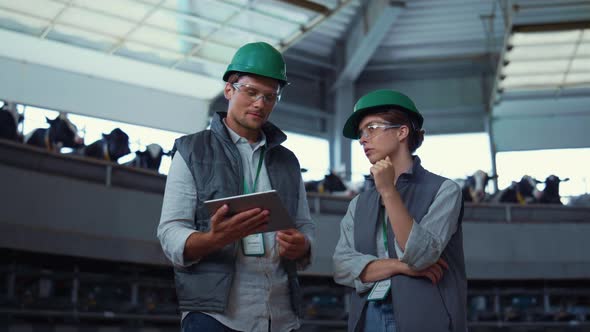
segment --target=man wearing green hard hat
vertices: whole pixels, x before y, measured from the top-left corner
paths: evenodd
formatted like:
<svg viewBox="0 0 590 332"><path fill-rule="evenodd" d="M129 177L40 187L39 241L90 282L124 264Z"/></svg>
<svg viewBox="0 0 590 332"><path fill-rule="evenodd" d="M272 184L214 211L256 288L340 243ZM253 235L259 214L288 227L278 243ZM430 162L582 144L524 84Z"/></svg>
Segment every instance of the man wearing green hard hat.
<svg viewBox="0 0 590 332"><path fill-rule="evenodd" d="M359 99L343 129L344 137L358 140L371 164L371 186L350 202L348 210L341 223L341 234L333 257L336 282L351 288L348 324L348 331L404 331L408 332L439 331L466 331L466 297L467 289L461 225L463 210L461 188L453 181L430 172L422 167L419 157L413 154L424 140L423 117L409 97L397 91L384 89L370 92Z"/></svg>
<svg viewBox="0 0 590 332"><path fill-rule="evenodd" d="M299 328L302 304L297 269L309 266L315 227L311 220L298 160L292 152L281 145L286 139L286 134L267 120L280 98L282 90L287 84L286 65L280 52L266 42L248 43L238 49L223 76L225 82L224 95L228 102L228 111L214 114L210 129L176 139L176 151L168 175L158 234L164 252L174 266L177 295L182 316L182 331L291 331ZM269 218L269 210L257 208L230 215L226 204L211 215L203 203L208 200L270 190L275 189L296 227L275 232L265 232Z"/></svg>

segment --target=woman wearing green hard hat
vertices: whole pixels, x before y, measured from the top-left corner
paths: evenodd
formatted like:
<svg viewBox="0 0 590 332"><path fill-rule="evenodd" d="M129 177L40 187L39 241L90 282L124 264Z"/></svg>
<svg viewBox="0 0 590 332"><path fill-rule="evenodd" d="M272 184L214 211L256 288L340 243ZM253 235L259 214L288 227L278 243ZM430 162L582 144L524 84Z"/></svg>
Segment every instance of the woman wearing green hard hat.
<svg viewBox="0 0 590 332"><path fill-rule="evenodd" d="M418 157L413 154L423 141L423 118L411 98L399 92L385 89L370 92L359 99L343 129L343 136L358 140L372 165L370 169L372 186L353 199L341 223L341 234L333 257L336 283L351 287L348 331L402 331L407 332L440 331L466 331L466 292L467 286L463 251L461 222L463 209L461 189L455 182L432 173L423 168Z"/></svg>
<svg viewBox="0 0 590 332"><path fill-rule="evenodd" d="M214 115L209 129L177 139L175 143L176 150L167 179L158 234L164 253L173 264L179 309L182 313L181 327L183 332L205 331L210 332L251 331L261 332L297 330L300 326L302 297L296 269L309 266L313 245L314 225L310 217L305 190L296 156L282 145L287 136L267 119L279 101L282 88L287 84L286 67L281 53L272 46L263 42L248 43L238 49L223 76L225 97L228 102L227 112L219 112ZM295 225L293 228L267 233L270 212L262 206L231 215L226 204L211 214L203 203L209 200L275 189Z"/></svg>

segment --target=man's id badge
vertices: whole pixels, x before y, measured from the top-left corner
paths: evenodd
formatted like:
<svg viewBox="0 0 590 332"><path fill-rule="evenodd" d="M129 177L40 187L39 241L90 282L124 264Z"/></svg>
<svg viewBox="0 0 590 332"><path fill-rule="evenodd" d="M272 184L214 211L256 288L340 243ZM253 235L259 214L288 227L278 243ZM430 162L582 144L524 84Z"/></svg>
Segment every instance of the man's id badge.
<svg viewBox="0 0 590 332"><path fill-rule="evenodd" d="M382 300L386 298L388 294L391 287L391 281L390 279L386 279L375 283L368 296L367 300L372 301Z"/></svg>
<svg viewBox="0 0 590 332"><path fill-rule="evenodd" d="M258 234L253 234L246 237L242 238L242 251L245 256L264 256L265 252L264 243L264 238L262 233L256 233Z"/></svg>

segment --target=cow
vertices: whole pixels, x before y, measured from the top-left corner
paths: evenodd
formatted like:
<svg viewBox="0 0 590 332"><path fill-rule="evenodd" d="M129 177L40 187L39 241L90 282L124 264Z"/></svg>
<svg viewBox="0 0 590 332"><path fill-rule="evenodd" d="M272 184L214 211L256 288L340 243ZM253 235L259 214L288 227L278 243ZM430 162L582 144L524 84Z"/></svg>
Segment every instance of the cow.
<svg viewBox="0 0 590 332"><path fill-rule="evenodd" d="M139 151L139 150L135 152L136 156L133 160L129 162L124 164L124 165L133 167L149 169L153 170L158 171L161 163L162 158L164 155L171 156L171 151L165 152L161 146L157 144L150 144L146 146L145 151Z"/></svg>
<svg viewBox="0 0 590 332"><path fill-rule="evenodd" d="M0 138L15 141L22 141L21 137L18 132L18 128L19 124L23 122L23 116L19 114L16 108L16 104L12 103L5 103L0 109Z"/></svg>
<svg viewBox="0 0 590 332"><path fill-rule="evenodd" d="M102 134L102 139L96 141L77 152L87 157L116 162L121 157L130 153L129 144L129 136L119 128L115 128L108 134Z"/></svg>
<svg viewBox="0 0 590 332"><path fill-rule="evenodd" d="M530 176L526 175L521 178L522 179L518 182L513 181L511 185L505 189L500 191L493 196L492 201L494 202L513 203L517 203L523 205L527 204L536 203L540 193L536 187L537 184L541 182Z"/></svg>
<svg viewBox="0 0 590 332"><path fill-rule="evenodd" d="M27 135L25 139L25 143L31 145L45 148L50 151L59 152L63 147L67 147L75 149L80 148L84 146L84 140L78 134L77 128L67 117L67 113L61 113L54 119L45 118L49 124L49 128L42 128L36 129Z"/></svg>
<svg viewBox="0 0 590 332"><path fill-rule="evenodd" d="M305 181L304 185L305 187L306 192L323 192L322 180L312 180L310 181Z"/></svg>
<svg viewBox="0 0 590 332"><path fill-rule="evenodd" d="M331 173L327 175L324 178L323 183L324 191L326 191L330 193L337 192L346 191L347 189L346 185L344 183L340 177L333 172L329 172Z"/></svg>
<svg viewBox="0 0 590 332"><path fill-rule="evenodd" d="M569 178L561 179L555 175L551 175L546 178L545 182L545 186L544 190L540 193L538 201L543 204L557 204L562 205L559 192L559 186L560 182L564 182L569 181Z"/></svg>
<svg viewBox="0 0 590 332"><path fill-rule="evenodd" d="M324 179L319 181L309 181L305 183L305 188L307 192L327 192L329 193L346 191L348 189L340 177L333 172L330 172L330 174L325 175Z"/></svg>
<svg viewBox="0 0 590 332"><path fill-rule="evenodd" d="M485 189L490 179L493 179L497 177L496 175L490 176L485 172L481 170L477 170L473 175L467 177L465 181L462 182L462 194L464 202L469 202L478 203L483 202L486 198L486 194Z"/></svg>

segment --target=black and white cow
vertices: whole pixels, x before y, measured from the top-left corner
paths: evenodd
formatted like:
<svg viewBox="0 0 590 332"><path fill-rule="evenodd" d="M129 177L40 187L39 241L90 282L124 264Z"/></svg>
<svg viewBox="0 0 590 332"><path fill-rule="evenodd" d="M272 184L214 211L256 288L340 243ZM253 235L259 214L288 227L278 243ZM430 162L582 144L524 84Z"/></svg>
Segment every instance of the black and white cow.
<svg viewBox="0 0 590 332"><path fill-rule="evenodd" d="M21 137L18 132L18 126L23 120L23 116L17 112L16 105L12 103L5 103L0 110L0 138L5 139L16 141L21 141Z"/></svg>
<svg viewBox="0 0 590 332"><path fill-rule="evenodd" d="M478 203L483 202L486 198L486 194L485 189L490 179L493 179L497 177L496 175L490 176L485 172L481 170L477 170L473 175L467 177L465 181L462 184L462 195L465 202L469 202Z"/></svg>
<svg viewBox="0 0 590 332"><path fill-rule="evenodd" d="M84 141L78 134L77 128L67 117L67 113L61 113L53 120L46 118L50 128L43 128L37 129L27 135L25 139L25 143L31 145L45 148L51 151L59 152L62 147L79 148L84 146Z"/></svg>
<svg viewBox="0 0 590 332"><path fill-rule="evenodd" d="M559 190L559 183L569 181L569 178L561 179L555 175L551 175L546 178L545 182L545 186L544 190L540 193L539 198L539 203L546 204L562 204L560 197Z"/></svg>
<svg viewBox="0 0 590 332"><path fill-rule="evenodd" d="M513 203L517 203L523 205L527 204L536 203L540 194L539 190L537 189L536 185L541 182L530 176L526 175L521 178L522 179L518 182L513 181L511 185L507 188L496 193L493 199L494 202Z"/></svg>
<svg viewBox="0 0 590 332"><path fill-rule="evenodd" d="M108 134L102 134L103 138L94 142L82 149L81 154L88 157L109 161L117 162L119 158L130 153L129 144L129 136L119 128L116 128Z"/></svg>
<svg viewBox="0 0 590 332"><path fill-rule="evenodd" d="M135 167L149 169L153 170L158 171L161 163L162 158L164 155L169 156L171 155L171 151L165 152L161 146L157 144L150 144L146 146L146 151L135 151L136 157L132 160L124 165Z"/></svg>

